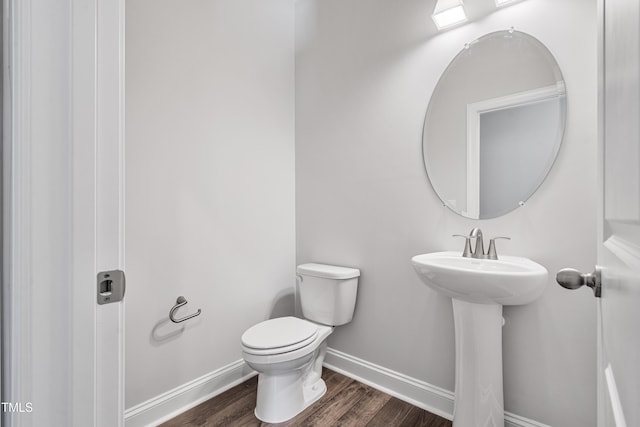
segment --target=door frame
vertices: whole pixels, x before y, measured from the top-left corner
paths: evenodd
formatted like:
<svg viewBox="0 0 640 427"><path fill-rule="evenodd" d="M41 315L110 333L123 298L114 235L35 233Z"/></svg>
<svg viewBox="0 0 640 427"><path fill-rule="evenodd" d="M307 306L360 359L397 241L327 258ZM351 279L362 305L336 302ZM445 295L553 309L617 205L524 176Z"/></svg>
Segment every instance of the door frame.
<svg viewBox="0 0 640 427"><path fill-rule="evenodd" d="M597 161L596 202L598 207L597 214L597 250L600 252L604 234L604 114L604 41L604 0L597 0L597 111ZM606 405L605 380L604 373L600 367L603 365L602 342L601 298L597 298L596 307L597 326L596 331L596 407L597 427L606 427L605 415ZM602 256L598 253L598 259Z"/></svg>
<svg viewBox="0 0 640 427"><path fill-rule="evenodd" d="M62 338L49 344L69 357L57 361L70 382L55 396L46 397L33 406L34 415L2 412L2 420L7 426L31 426L55 408L70 425L103 426L124 426L124 307L122 302L101 306L96 304L96 275L98 271L124 268L124 0L66 0L52 3L41 0L3 0L3 210L2 345L2 401L25 404L30 401L45 371L44 357L32 346L40 338L34 325L44 319L65 329ZM33 191L32 184L37 157L42 156L43 134L49 112L64 118L66 139L51 136L51 144L58 144L70 155L66 164L65 199L58 203L69 231L66 249L56 260L65 280L46 282L33 273L40 267L33 252L48 234L37 236L32 230L39 219L34 207L43 196ZM69 74L54 102L42 102L43 68ZM67 306L36 306L36 296L45 286L54 286L67 297ZM34 63L33 58L46 58L46 63ZM49 12L58 19L45 19Z"/></svg>

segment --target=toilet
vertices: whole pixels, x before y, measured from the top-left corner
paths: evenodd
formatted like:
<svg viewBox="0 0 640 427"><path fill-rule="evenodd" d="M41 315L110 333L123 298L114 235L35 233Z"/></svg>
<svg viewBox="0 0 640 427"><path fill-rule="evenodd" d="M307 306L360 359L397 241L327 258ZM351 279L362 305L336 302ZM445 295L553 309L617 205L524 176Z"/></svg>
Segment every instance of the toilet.
<svg viewBox="0 0 640 427"><path fill-rule="evenodd" d="M327 348L326 339L332 332L334 327L348 323L352 320L355 306L358 280L360 273L359 269L312 263L297 266L299 281L299 295L304 319L293 317L284 317L267 320L257 324L245 331L241 338L242 353L245 361L250 367L259 373L255 414L262 422L277 423L291 419L323 396L327 388L321 377L322 366Z"/></svg>

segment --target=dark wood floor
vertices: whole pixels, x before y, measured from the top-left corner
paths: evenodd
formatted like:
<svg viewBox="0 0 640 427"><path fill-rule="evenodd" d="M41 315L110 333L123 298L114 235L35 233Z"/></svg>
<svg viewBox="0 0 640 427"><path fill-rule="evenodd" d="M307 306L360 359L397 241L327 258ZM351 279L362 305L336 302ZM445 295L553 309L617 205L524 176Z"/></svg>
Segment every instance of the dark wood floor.
<svg viewBox="0 0 640 427"><path fill-rule="evenodd" d="M257 384L257 376L201 404L163 424L162 427L223 426L251 426L324 427L343 426L356 427L363 426L386 427L404 426L409 427L452 427L451 422L349 378L325 368L322 374L327 386L327 393L317 402L288 422L277 424L262 423L254 415Z"/></svg>

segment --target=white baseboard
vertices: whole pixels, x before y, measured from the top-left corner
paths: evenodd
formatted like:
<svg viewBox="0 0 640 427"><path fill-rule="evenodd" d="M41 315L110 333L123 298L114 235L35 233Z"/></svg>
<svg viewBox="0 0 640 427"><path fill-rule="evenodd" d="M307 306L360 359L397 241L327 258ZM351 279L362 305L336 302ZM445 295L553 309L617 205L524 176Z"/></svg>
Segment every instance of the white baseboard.
<svg viewBox="0 0 640 427"><path fill-rule="evenodd" d="M141 427L156 426L205 401L243 382L258 374L247 366L242 359L205 375L148 400L125 411L125 427Z"/></svg>
<svg viewBox="0 0 640 427"><path fill-rule="evenodd" d="M423 409L447 419L452 420L454 396L452 392L377 365L328 347L324 365L328 368L347 376Z"/></svg>
<svg viewBox="0 0 640 427"><path fill-rule="evenodd" d="M453 419L454 396L453 392L441 388L347 354L334 349L328 348L324 364L326 367L400 399L449 420ZM505 411L505 427L551 427L549 426Z"/></svg>
<svg viewBox="0 0 640 427"><path fill-rule="evenodd" d="M550 427L549 425L538 422L509 412L505 412L505 427Z"/></svg>

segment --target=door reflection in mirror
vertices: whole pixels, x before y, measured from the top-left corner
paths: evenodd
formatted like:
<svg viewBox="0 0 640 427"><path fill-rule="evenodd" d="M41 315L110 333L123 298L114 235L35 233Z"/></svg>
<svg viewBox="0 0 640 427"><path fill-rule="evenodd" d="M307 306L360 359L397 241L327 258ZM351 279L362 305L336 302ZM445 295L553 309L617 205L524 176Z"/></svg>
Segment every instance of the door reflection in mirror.
<svg viewBox="0 0 640 427"><path fill-rule="evenodd" d="M553 163L560 145L564 125L565 96L553 96L549 98L490 111L479 113L479 130L474 141L468 141L479 145L479 166L474 169L479 171L478 179L479 185L478 203L476 213L479 219L492 218L506 214L513 209L513 201L521 202L522 195L529 195L534 193Z"/></svg>

